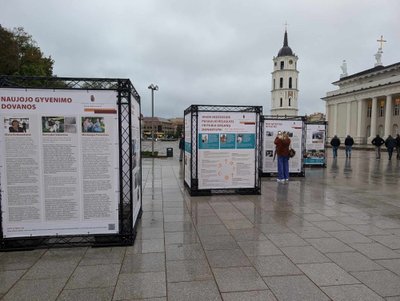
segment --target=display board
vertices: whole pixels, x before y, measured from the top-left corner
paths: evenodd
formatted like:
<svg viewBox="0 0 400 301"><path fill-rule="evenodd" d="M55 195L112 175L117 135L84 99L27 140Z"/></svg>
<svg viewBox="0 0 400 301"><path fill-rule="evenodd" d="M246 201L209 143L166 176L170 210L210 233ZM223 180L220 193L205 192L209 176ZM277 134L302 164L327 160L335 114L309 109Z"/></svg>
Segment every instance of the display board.
<svg viewBox="0 0 400 301"><path fill-rule="evenodd" d="M38 78L0 77L0 178L1 230L2 248L7 248L9 243L14 248L23 248L29 239L38 238L37 242L42 244L85 243L94 244L95 240L102 244L129 244L133 242L137 219L141 211L140 116L140 99L129 80L52 78ZM66 86L70 83L74 85L85 84L108 85L114 87L105 89L57 88L52 87ZM28 88L32 85L36 88Z"/></svg>
<svg viewBox="0 0 400 301"><path fill-rule="evenodd" d="M191 130L191 114L189 113L184 116L184 126L185 124L184 133L185 144L184 147L184 180L186 184L190 187L191 187L191 182L192 158L191 153L192 149L192 145L191 141L192 137Z"/></svg>
<svg viewBox="0 0 400 301"><path fill-rule="evenodd" d="M296 155L289 160L289 171L290 175L304 176L303 159L305 132L304 117L276 117L262 116L263 139L262 158L263 158L262 167L262 171L265 176L273 175L277 173L277 159L275 151L275 146L274 142L279 132L287 132L291 141L290 147L296 151Z"/></svg>
<svg viewBox="0 0 400 301"><path fill-rule="evenodd" d="M192 163L190 173L185 169L185 182L192 195L230 190L252 193L259 193L260 187L260 182L257 169L259 157L257 147L260 139L258 126L261 107L227 106L192 106L185 111L185 125L187 124L187 136L191 146L188 152ZM190 123L192 129L188 128Z"/></svg>
<svg viewBox="0 0 400 301"><path fill-rule="evenodd" d="M326 153L325 149L326 129L326 121L321 123L306 123L306 146L304 156L304 164L307 165L326 166Z"/></svg>
<svg viewBox="0 0 400 301"><path fill-rule="evenodd" d="M0 141L2 157L1 177L4 198L3 205L3 236L7 238L11 237L100 233L118 233L118 203L114 201L118 196L118 119L116 103L117 96L115 91L86 91L5 89L0 89L0 101L1 105L0 120L1 124Z"/></svg>
<svg viewBox="0 0 400 301"><path fill-rule="evenodd" d="M199 130L198 135L198 162L199 166L198 177L199 189L253 188L255 183L256 113L227 112L199 112L198 119Z"/></svg>
<svg viewBox="0 0 400 301"><path fill-rule="evenodd" d="M132 221L134 225L141 211L142 206L141 202L142 196L142 178L141 155L141 125L140 127L141 118L140 103L133 98L131 101L131 141L132 163L132 208L133 216Z"/></svg>

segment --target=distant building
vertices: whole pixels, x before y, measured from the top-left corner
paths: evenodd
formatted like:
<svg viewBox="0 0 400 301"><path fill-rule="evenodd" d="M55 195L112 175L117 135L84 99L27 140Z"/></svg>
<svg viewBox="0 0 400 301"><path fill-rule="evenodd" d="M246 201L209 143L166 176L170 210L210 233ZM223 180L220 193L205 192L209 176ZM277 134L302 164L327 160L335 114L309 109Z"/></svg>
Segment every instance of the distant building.
<svg viewBox="0 0 400 301"><path fill-rule="evenodd" d="M326 117L324 113L318 112L314 113L313 113L307 116L306 115L307 119L308 122L312 122L325 121Z"/></svg>
<svg viewBox="0 0 400 301"><path fill-rule="evenodd" d="M154 124L154 137L157 138L162 138L170 136L173 136L175 133L175 127L173 123L167 119L158 117L143 117L143 126L142 130L144 138L151 137L152 131L152 120Z"/></svg>
<svg viewBox="0 0 400 301"><path fill-rule="evenodd" d="M326 114L328 122L328 138L336 135L342 139L348 134L354 137L355 142L359 144L370 144L372 139L378 134L385 139L389 134L393 136L399 133L400 117L400 62L387 66L383 66L381 62L382 49L380 47L375 57L377 62L374 67L351 75L347 75L347 70L344 70L341 79L332 83L339 88L329 92L322 98L326 103Z"/></svg>
<svg viewBox="0 0 400 301"><path fill-rule="evenodd" d="M169 119L168 119L174 126L175 129L174 130L175 135L179 135L181 134L183 130L184 120L183 118L171 118Z"/></svg>
<svg viewBox="0 0 400 301"><path fill-rule="evenodd" d="M152 119L154 122L154 134L155 138L166 138L176 136L182 132L183 124L183 118L174 118L168 119L157 117L151 118L153 117L143 117L142 122L142 126L143 138L147 138L151 137L152 127Z"/></svg>
<svg viewBox="0 0 400 301"><path fill-rule="evenodd" d="M285 30L283 46L279 51L277 57L273 57L274 69L272 73L271 107L271 115L290 116L298 116L298 78L297 63L298 57L294 54L292 50L288 45L288 38L287 31Z"/></svg>

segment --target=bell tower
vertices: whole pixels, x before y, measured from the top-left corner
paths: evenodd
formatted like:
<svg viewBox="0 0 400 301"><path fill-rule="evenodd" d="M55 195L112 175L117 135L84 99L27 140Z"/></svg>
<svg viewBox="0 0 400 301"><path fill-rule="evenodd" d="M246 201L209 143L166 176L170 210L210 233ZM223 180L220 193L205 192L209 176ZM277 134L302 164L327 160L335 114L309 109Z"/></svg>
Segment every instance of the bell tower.
<svg viewBox="0 0 400 301"><path fill-rule="evenodd" d="M274 70L272 73L271 107L271 115L288 116L298 116L298 78L297 63L298 57L293 52L288 43L288 37L287 30L285 30L284 37L283 46L279 51L277 56L273 58Z"/></svg>

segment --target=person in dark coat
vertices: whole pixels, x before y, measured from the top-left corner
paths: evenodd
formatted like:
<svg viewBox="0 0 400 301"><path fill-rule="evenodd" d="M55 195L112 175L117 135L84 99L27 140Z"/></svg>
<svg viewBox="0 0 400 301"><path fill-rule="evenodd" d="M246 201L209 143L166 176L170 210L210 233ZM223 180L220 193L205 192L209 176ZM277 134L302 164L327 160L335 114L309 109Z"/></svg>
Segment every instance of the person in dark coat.
<svg viewBox="0 0 400 301"><path fill-rule="evenodd" d="M389 159L390 161L393 153L393 151L396 146L396 140L390 135L389 135L386 140L385 142L385 146L386 146L388 153Z"/></svg>
<svg viewBox="0 0 400 301"><path fill-rule="evenodd" d="M184 153L185 144L185 140L183 134L182 134L180 139L179 142L180 156L179 161L182 161Z"/></svg>
<svg viewBox="0 0 400 301"><path fill-rule="evenodd" d="M354 139L349 135L348 134L345 140L345 146L346 158L351 158L351 155L352 147L354 143Z"/></svg>
<svg viewBox="0 0 400 301"><path fill-rule="evenodd" d="M381 155L381 147L385 142L379 135L378 133L376 136L371 142L375 147L376 159L380 159Z"/></svg>
<svg viewBox="0 0 400 301"><path fill-rule="evenodd" d="M337 151L341 143L340 139L339 139L336 134L331 140L330 143L332 147L333 151L333 158L337 158Z"/></svg>
<svg viewBox="0 0 400 301"><path fill-rule="evenodd" d="M397 158L399 161L400 159L400 134L397 134L396 139L395 138L396 142Z"/></svg>

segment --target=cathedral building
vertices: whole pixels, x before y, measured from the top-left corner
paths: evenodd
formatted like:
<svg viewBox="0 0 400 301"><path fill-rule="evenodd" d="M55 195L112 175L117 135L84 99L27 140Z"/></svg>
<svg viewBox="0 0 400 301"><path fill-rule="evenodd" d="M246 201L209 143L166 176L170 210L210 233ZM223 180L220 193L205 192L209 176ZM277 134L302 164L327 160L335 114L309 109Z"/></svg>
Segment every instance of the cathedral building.
<svg viewBox="0 0 400 301"><path fill-rule="evenodd" d="M287 30L285 30L283 46L279 51L277 56L273 58L274 70L272 73L271 107L271 115L288 116L298 116L298 78L297 63L298 57L293 52L288 43L288 37Z"/></svg>
<svg viewBox="0 0 400 301"><path fill-rule="evenodd" d="M357 144L370 144L372 139L378 134L385 139L390 135L394 136L399 133L400 119L400 62L386 66L381 63L382 49L382 44L375 56L376 62L374 67L348 76L346 62L344 60L342 67L343 72L339 80L332 83L338 87L336 90L327 92L326 97L321 98L326 102L326 115L328 122L328 140L336 134L339 138L343 138L347 135L351 135Z"/></svg>

